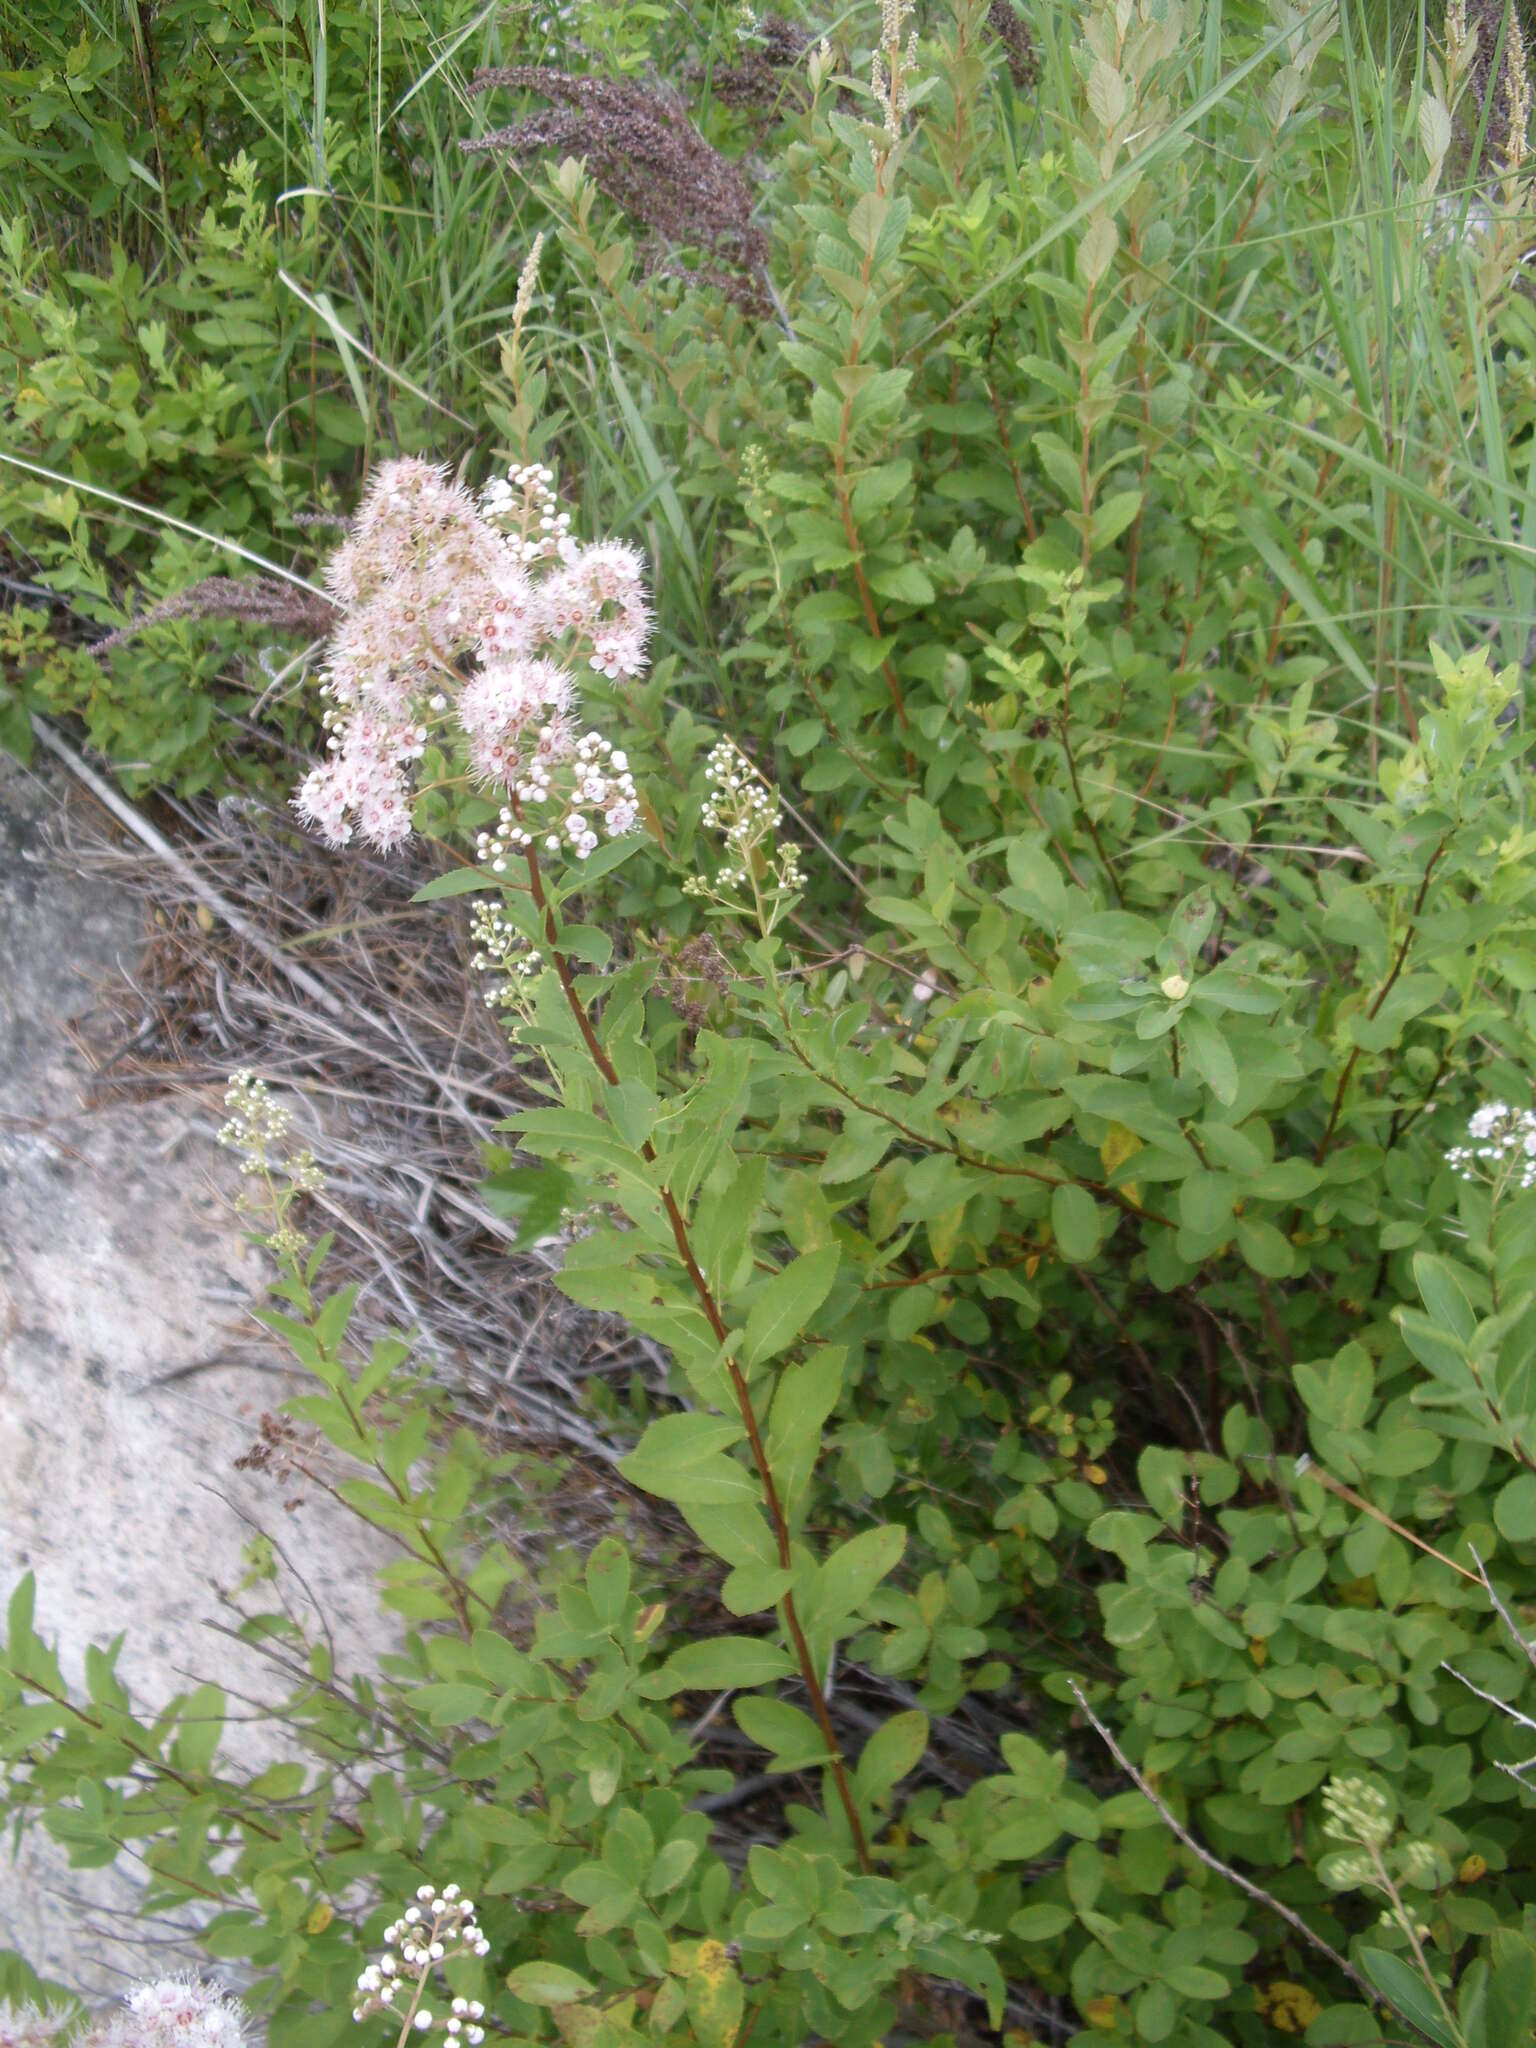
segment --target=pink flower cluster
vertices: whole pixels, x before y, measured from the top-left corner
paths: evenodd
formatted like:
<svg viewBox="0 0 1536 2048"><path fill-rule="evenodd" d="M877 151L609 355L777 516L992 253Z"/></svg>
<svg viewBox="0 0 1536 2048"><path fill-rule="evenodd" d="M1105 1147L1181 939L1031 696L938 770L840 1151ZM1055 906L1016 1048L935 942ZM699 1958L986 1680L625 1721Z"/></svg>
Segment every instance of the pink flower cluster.
<svg viewBox="0 0 1536 2048"><path fill-rule="evenodd" d="M14 2006L0 1999L0 2048L62 2048L62 2037L68 2034L72 2048L247 2048L249 2019L243 2006L214 1985L187 1978L165 1978L133 1987L120 2007L77 2027L78 2013L66 2007Z"/></svg>
<svg viewBox="0 0 1536 2048"><path fill-rule="evenodd" d="M549 470L525 465L475 499L440 468L411 458L388 461L373 474L348 537L327 564L326 583L343 616L328 648L323 684L328 758L310 771L293 799L301 816L334 846L358 837L385 851L410 837L411 768L435 734L462 740L483 784L510 794L562 801L579 818L582 804L598 805L611 837L632 828L638 812L632 787L614 789L593 768L594 735L579 736L574 720L576 662L613 681L643 674L652 624L641 554L623 541L583 545L569 535L569 515L555 512ZM580 858L598 842L586 828L566 834Z"/></svg>
<svg viewBox="0 0 1536 2048"><path fill-rule="evenodd" d="M187 1977L141 1984L128 1993L125 2009L114 2015L103 2032L101 2048L243 2048L247 2038L245 2009L214 1986Z"/></svg>

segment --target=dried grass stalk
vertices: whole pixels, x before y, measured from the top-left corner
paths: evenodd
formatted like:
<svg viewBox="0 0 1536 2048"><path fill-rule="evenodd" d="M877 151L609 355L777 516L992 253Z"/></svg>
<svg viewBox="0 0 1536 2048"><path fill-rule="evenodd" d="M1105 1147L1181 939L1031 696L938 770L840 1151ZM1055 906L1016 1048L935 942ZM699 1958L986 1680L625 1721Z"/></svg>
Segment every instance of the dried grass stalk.
<svg viewBox="0 0 1536 2048"><path fill-rule="evenodd" d="M335 626L338 612L329 598L319 591L312 594L274 578L236 579L215 574L169 596L94 643L90 651L99 656L134 639L155 625L183 618L245 621L276 630L299 631L315 639L329 634Z"/></svg>
<svg viewBox="0 0 1536 2048"><path fill-rule="evenodd" d="M1524 131L1531 103L1531 88L1526 47L1517 0L1465 0L1466 25L1476 28L1477 36L1470 73L1471 101L1467 119L1473 131L1488 111L1480 169L1485 173L1525 157L1527 139ZM1496 52L1500 57L1496 76L1494 66ZM1514 133L1517 121L1522 132Z"/></svg>

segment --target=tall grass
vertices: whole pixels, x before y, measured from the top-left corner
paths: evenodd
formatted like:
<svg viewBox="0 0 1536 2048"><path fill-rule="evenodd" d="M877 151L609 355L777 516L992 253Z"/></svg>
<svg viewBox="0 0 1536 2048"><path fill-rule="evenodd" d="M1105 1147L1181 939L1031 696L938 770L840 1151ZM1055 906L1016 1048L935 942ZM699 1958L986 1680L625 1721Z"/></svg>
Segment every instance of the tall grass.
<svg viewBox="0 0 1536 2048"><path fill-rule="evenodd" d="M281 460L284 503L342 496L380 451L416 447L480 466L508 439L513 396L499 357L520 263L536 232L559 224L542 175L458 151L488 116L466 87L476 65L519 59L580 62L567 12L537 24L474 0L414 0L406 7L304 0L284 21L250 0L225 10L27 7L0 0L0 44L24 80L0 137L0 214L21 223L27 255L19 299L79 300L79 279L109 279L125 260L143 280L108 347L90 336L90 301L75 308L84 345L145 375L132 335L157 316L195 361L214 364L239 386L251 426L235 465ZM1504 660L1522 655L1532 618L1536 447L1525 389L1511 390L1500 361L1529 337L1529 301L1518 289L1486 318L1472 264L1444 260L1463 213L1481 203L1472 178L1441 184L1441 233L1430 236L1413 198L1415 127L1435 21L1372 15L1346 0L1324 64L1336 81L1290 121L1282 147L1266 143L1260 107L1280 39L1269 17L1231 0L1210 0L1188 54L1188 93L1176 119L1139 163L1199 218L1143 337L1147 377L1188 377L1198 398L1183 429L1217 466L1246 462L1253 405L1285 424L1245 520L1252 558L1355 686L1349 715L1408 732L1428 635L1492 635ZM664 638L723 699L733 608L720 591L727 483L700 484L700 468L731 473L753 428L729 395L710 448L667 380L676 287L604 292L574 253L555 251L545 263L548 396L543 425L592 524L637 531L657 558ZM1123 161L1110 181L990 255L963 295L930 320L926 348L989 320L1017 353L1051 354L1056 314L1032 276L1061 257L1079 224L1139 168ZM7 427L11 451L139 503L221 531L217 467L165 497L166 460L106 465L89 437L32 420ZM1010 107L985 168L1028 221L1031 159L1059 133L1073 101L1070 16L1038 20L1043 63L1034 102ZM660 20L589 4L578 29L600 62L671 70L729 55L729 23L680 8ZM120 597L135 570L157 589L187 565L124 535L120 512L91 497L78 517L115 561L95 593ZM270 245L210 261L202 222L243 152ZM47 581L64 563L37 480L15 474L4 501L15 567ZM773 383L781 334L773 321L731 337L704 377ZM247 545L296 560L297 536L256 492ZM36 377L36 327L0 324L16 383ZM761 213L782 222L792 177L769 155ZM711 136L737 150L751 135L727 108L705 108ZM790 317L806 280L781 278Z"/></svg>

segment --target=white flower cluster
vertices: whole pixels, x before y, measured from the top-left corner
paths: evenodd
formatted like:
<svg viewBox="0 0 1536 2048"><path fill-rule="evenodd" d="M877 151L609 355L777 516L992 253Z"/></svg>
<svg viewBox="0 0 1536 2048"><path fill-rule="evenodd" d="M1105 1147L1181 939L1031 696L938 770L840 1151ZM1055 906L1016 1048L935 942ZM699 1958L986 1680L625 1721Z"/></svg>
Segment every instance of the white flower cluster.
<svg viewBox="0 0 1536 2048"><path fill-rule="evenodd" d="M244 2007L217 1987L187 1977L143 1983L128 1994L125 2010L111 2017L100 2048L243 2048L247 2038L247 2017Z"/></svg>
<svg viewBox="0 0 1536 2048"><path fill-rule="evenodd" d="M776 795L750 760L731 738L723 738L709 752L705 772L710 788L701 814L704 826L721 834L730 857L715 875L712 889L700 882L685 883L685 893L730 895L766 884L768 891L782 897L804 886L796 843L776 841L782 818Z"/></svg>
<svg viewBox="0 0 1536 2048"><path fill-rule="evenodd" d="M457 1954L484 1956L490 1944L475 1922L475 1904L453 1883L439 1891L426 1883L417 1889L415 1902L384 1930L385 1953L359 1975L356 1987L361 1996L352 2013L357 2022L386 2011L423 2034L439 2026L448 2040L478 2045L484 2038L482 2001L453 1996L441 2018L421 2002L429 1976L438 1964Z"/></svg>
<svg viewBox="0 0 1536 2048"><path fill-rule="evenodd" d="M1468 1144L1453 1147L1446 1153L1446 1161L1465 1179L1503 1179L1513 1177L1523 1190L1536 1185L1536 1112L1517 1110L1500 1100L1481 1106L1468 1121Z"/></svg>
<svg viewBox="0 0 1536 2048"><path fill-rule="evenodd" d="M231 1116L218 1134L218 1141L227 1146L256 1152L277 1148L291 1125L291 1111L271 1099L265 1082L248 1070L240 1070L230 1076L224 1102Z"/></svg>
<svg viewBox="0 0 1536 2048"><path fill-rule="evenodd" d="M626 754L596 732L587 732L577 744L573 795L576 802L599 812L609 837L618 838L632 829L638 818L637 797ZM598 845L597 836L580 812L573 811L565 820L565 831L579 857L585 858Z"/></svg>
<svg viewBox="0 0 1536 2048"><path fill-rule="evenodd" d="M292 1123L291 1111L271 1098L266 1083L248 1070L239 1070L231 1076L224 1096L229 1118L216 1135L219 1145L244 1153L240 1172L249 1178L278 1168L297 1192L316 1192L323 1184L323 1175L308 1148L286 1155L283 1146Z"/></svg>
<svg viewBox="0 0 1536 2048"><path fill-rule="evenodd" d="M542 955L507 918L501 905L492 899L477 899L472 906L471 936L476 949L471 964L479 973L498 973L509 978L486 992L483 1001L490 1008L517 1009L521 1007L520 983L536 975L544 964Z"/></svg>
<svg viewBox="0 0 1536 2048"><path fill-rule="evenodd" d="M567 764L584 773L573 716L576 661L611 680L635 678L645 670L652 622L641 555L621 541L577 542L553 495L551 470L527 464L487 486L478 502L440 468L409 458L387 462L374 472L349 535L327 566L326 581L343 617L329 644L322 687L328 758L310 771L293 800L301 816L333 845L358 836L386 851L410 837L411 768L440 728L467 744L474 771L487 786L509 791L541 778L546 788ZM578 847L587 834L566 835Z"/></svg>

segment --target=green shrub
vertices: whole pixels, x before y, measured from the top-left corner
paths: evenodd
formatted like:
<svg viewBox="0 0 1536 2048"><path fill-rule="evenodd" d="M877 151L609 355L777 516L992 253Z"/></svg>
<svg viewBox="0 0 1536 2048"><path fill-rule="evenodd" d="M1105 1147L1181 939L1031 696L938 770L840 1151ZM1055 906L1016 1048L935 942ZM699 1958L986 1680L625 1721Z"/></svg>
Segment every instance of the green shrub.
<svg viewBox="0 0 1536 2048"><path fill-rule="evenodd" d="M405 1647L380 1679L344 1685L313 1643L291 1713L309 1756L245 1785L217 1773L215 1696L135 1722L102 1659L73 1706L19 1596L6 1653L12 1796L92 1861L130 1837L155 1872L155 1903L215 1902L205 1946L255 1968L277 2048L346 2034L356 1978L419 1883L460 1882L480 1902L491 1961L455 1959L449 1980L511 2040L873 2043L895 2027L948 2039L957 1984L990 2028L1096 2043L1429 2040L1492 2048L1536 2024L1536 1874L1524 1834L1521 1629L1536 1598L1536 1188L1525 1188L1535 951L1520 670L1531 614L1532 328L1516 269L1529 196L1517 161L1491 193L1446 192L1469 51L1376 65L1354 24L1105 0L1043 41L1037 100L1015 95L973 0L905 53L899 10L869 43L813 54L773 133L771 313L641 263L590 177L568 160L548 180L561 237L543 273L578 347L544 348L518 322L490 417L519 464L561 448L592 531L635 531L655 559L659 662L647 682L584 691L635 773L647 829L553 874L503 832L499 868L462 857L497 818L446 729L426 740L414 823L461 858L434 895L492 892L477 938L511 991L497 998L548 1099L510 1124L496 1192L534 1241L570 1219L560 1286L665 1347L676 1406L639 1431L624 1476L673 1510L716 1564L720 1615L684 1610L621 1539L550 1575L533 1625L517 1625L495 1509L535 1474L489 1458L408 1375L406 1342L348 1354L350 1304L290 1242L279 1327L321 1385L294 1412L360 1466L344 1497L403 1546L385 1586ZM709 1824L731 1781L704 1752L712 1693L794 1795L742 1865Z"/></svg>

